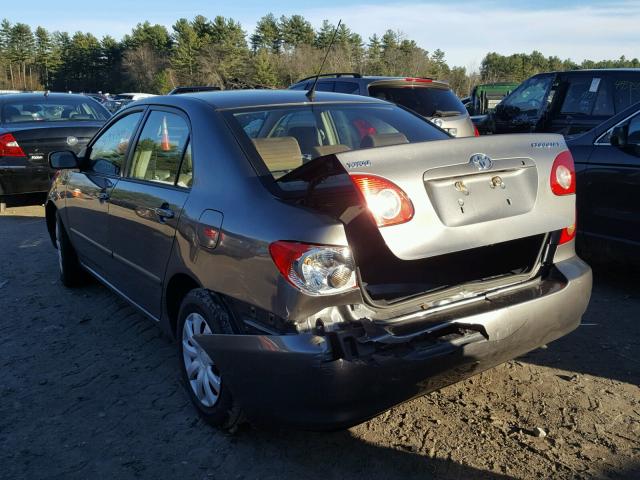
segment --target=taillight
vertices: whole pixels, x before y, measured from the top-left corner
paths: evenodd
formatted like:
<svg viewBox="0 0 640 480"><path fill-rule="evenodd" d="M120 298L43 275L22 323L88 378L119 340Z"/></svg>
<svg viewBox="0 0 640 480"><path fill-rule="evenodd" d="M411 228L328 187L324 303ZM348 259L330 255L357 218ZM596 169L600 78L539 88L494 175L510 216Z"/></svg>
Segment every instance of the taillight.
<svg viewBox="0 0 640 480"><path fill-rule="evenodd" d="M399 224L407 222L414 216L414 207L405 192L392 182L384 178L372 175L355 174L350 177L364 198L368 208L379 227Z"/></svg>
<svg viewBox="0 0 640 480"><path fill-rule="evenodd" d="M8 133L0 136L0 157L24 157L26 156L24 152L14 137L11 133Z"/></svg>
<svg viewBox="0 0 640 480"><path fill-rule="evenodd" d="M559 245L569 242L575 238L577 230L577 211L574 218L574 222L572 225L562 229L559 240Z"/></svg>
<svg viewBox="0 0 640 480"><path fill-rule="evenodd" d="M433 80L429 78L413 77L406 77L404 80L408 82L423 83L431 83L434 81Z"/></svg>
<svg viewBox="0 0 640 480"><path fill-rule="evenodd" d="M479 137L480 135L478 128L474 125L474 135L475 137Z"/></svg>
<svg viewBox="0 0 640 480"><path fill-rule="evenodd" d="M555 195L562 195L575 194L576 190L576 179L574 161L571 154L568 150L560 153L555 159L551 170L550 181L551 189Z"/></svg>
<svg viewBox="0 0 640 480"><path fill-rule="evenodd" d="M269 248L270 254L276 266L285 279L296 288L310 295L329 295L343 292L356 287L355 265L349 247L315 245L296 242L278 241L270 244Z"/></svg>
<svg viewBox="0 0 640 480"><path fill-rule="evenodd" d="M575 222L572 226L562 229L559 241L559 244L563 244L568 242L574 239L576 235L577 228Z"/></svg>

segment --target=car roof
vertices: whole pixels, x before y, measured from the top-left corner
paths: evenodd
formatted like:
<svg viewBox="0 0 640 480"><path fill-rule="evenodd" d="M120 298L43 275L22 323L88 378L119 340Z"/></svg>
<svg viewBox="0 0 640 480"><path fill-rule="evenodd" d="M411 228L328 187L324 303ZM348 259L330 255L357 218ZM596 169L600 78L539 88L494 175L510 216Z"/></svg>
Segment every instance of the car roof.
<svg viewBox="0 0 640 480"><path fill-rule="evenodd" d="M608 73L618 73L622 72L627 73L636 73L640 74L640 68L604 68L602 69L584 69L561 71L541 72L533 76L543 75L558 74L578 74L601 73L605 72Z"/></svg>
<svg viewBox="0 0 640 480"><path fill-rule="evenodd" d="M219 91L188 93L176 95L148 98L136 101L136 105L161 103L169 105L180 105L183 100L198 100L209 104L217 109L228 109L282 105L330 103L342 103L346 102L359 103L389 104L387 102L374 98L357 95L342 94L338 93L316 91L314 100L310 101L304 90L230 90L226 91Z"/></svg>
<svg viewBox="0 0 640 480"><path fill-rule="evenodd" d="M0 96L0 102L13 102L17 101L24 102L41 102L47 100L57 100L73 98L82 100L86 100L87 96L82 94L56 93L50 93L46 95L43 91L42 93L25 93L5 94Z"/></svg>

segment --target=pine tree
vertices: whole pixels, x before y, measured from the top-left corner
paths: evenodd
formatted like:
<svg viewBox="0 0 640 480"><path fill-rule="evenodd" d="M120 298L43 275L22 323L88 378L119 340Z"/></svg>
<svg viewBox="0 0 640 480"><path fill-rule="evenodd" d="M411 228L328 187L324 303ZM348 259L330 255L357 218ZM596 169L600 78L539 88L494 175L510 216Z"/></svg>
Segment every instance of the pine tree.
<svg viewBox="0 0 640 480"><path fill-rule="evenodd" d="M251 47L254 52L256 52L261 49L266 49L276 54L280 52L282 42L281 33L275 16L271 13L258 20L254 33L251 37Z"/></svg>

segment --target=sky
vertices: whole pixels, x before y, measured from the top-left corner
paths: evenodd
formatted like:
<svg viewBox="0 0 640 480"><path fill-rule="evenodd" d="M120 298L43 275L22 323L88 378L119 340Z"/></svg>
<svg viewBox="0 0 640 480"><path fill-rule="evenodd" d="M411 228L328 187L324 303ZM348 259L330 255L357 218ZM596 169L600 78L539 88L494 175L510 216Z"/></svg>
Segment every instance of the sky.
<svg viewBox="0 0 640 480"><path fill-rule="evenodd" d="M147 20L170 27L179 17L192 18L199 13L210 18L220 15L239 21L246 32L251 33L258 19L269 12L277 16L299 14L305 16L317 29L325 18L335 24L340 19L366 40L374 33L382 34L388 29L400 31L428 51L443 50L450 65L463 66L472 71L477 71L486 52L495 51L505 55L521 52L529 53L535 49L547 56L554 55L579 62L586 58L596 60L640 57L640 0L595 1L591 0L515 0L509 1L487 0L436 1L388 0L323 0L319 1L265 0L220 1L210 0L110 0L106 1L54 0L30 0L24 3L12 2L12 8L1 13L13 23L22 22L35 26L40 25L50 30L75 31L88 31L99 37L107 34L119 39L138 23Z"/></svg>

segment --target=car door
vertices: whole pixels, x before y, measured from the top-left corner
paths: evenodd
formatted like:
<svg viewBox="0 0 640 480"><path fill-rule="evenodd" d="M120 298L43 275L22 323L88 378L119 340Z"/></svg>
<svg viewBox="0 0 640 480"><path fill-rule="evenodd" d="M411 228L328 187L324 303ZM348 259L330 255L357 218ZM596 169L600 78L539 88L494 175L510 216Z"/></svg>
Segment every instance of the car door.
<svg viewBox="0 0 640 480"><path fill-rule="evenodd" d="M109 198L121 175L130 145L143 114L142 110L138 110L121 117L105 129L88 147L79 170L69 172L67 179L66 211L68 226L73 244L83 262L102 276L107 271L112 252L108 237L107 218L109 207Z"/></svg>
<svg viewBox="0 0 640 480"><path fill-rule="evenodd" d="M640 112L622 123L627 135L627 146L614 146L609 142L610 130L596 142L586 174L585 189L587 214L583 230L587 235L621 245L640 245L640 202L636 201L640 186Z"/></svg>
<svg viewBox="0 0 640 480"><path fill-rule="evenodd" d="M187 117L179 111L157 107L149 111L133 148L126 174L118 183L111 194L108 225L110 243L113 249L113 261L109 276L111 282L126 296L153 317L160 318L162 290L164 275L174 240L177 224L184 204L188 196L192 179L191 166L190 129Z"/></svg>

